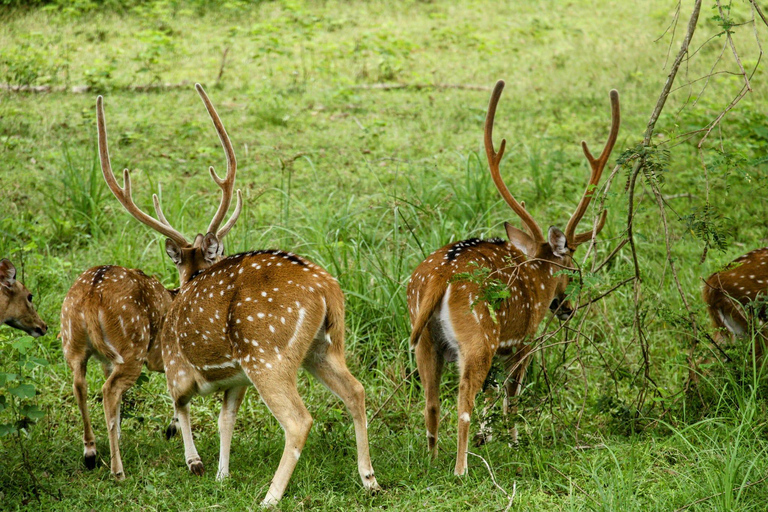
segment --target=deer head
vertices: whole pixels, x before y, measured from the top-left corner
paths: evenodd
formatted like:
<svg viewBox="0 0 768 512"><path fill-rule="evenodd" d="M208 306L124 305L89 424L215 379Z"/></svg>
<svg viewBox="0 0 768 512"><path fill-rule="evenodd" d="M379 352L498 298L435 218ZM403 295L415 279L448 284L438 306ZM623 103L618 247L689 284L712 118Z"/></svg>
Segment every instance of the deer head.
<svg viewBox="0 0 768 512"><path fill-rule="evenodd" d="M0 264L0 322L21 330L35 337L43 336L47 331L47 326L39 316L33 305L33 296L27 288L16 279L16 270L13 264L7 259L1 259Z"/></svg>

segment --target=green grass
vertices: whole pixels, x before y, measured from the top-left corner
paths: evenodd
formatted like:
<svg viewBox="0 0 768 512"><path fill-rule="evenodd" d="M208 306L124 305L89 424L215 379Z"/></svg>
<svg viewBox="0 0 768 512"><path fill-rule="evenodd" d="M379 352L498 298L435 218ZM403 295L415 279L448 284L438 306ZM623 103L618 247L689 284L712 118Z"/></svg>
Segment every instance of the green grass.
<svg viewBox="0 0 768 512"><path fill-rule="evenodd" d="M0 82L67 87L89 84L104 95L113 168L131 168L136 202L151 211L151 193L162 189L164 211L173 225L189 236L206 227L219 199L205 167L224 168L224 155L192 83L203 82L235 145L245 206L239 222L225 240L227 253L272 247L294 251L313 259L338 277L347 298L347 350L350 369L366 386L370 424L372 460L384 493L366 497L357 477L352 424L341 403L303 372L299 387L316 421L280 509L504 510L507 503L480 460L470 456L468 477L454 478L457 373L451 366L444 377L440 456L432 463L426 455L421 390L409 349L404 283L422 258L451 240L503 235L503 220L518 223L492 186L482 146L482 126L490 92L459 89L373 90L358 87L378 83L491 85L500 77L508 82L496 117L495 138L509 141L502 169L509 187L543 226L564 226L586 184L588 169L578 143L584 138L599 153L609 128L609 89L620 90L623 122L613 159L639 142L669 68L664 66L671 34L655 42L671 22L676 2L655 0L633 6L621 1L494 3L465 0L457 2L232 2L216 8L203 3L152 2L139 9L0 9ZM239 413L233 442L230 481L216 483L219 396L192 401L195 440L208 472L200 479L187 474L180 438L166 442L162 434L172 411L161 374L126 393L121 445L127 480L117 484L110 476L100 390L104 378L94 362L89 374L89 399L102 464L91 473L82 464L80 420L57 335L60 303L77 275L91 266L110 263L140 268L175 287L178 274L163 250L163 240L125 213L100 179L95 148L95 93L0 93L0 257L12 258L51 329L33 351L51 365L27 370L38 390L35 402L47 413L22 436L0 437L0 508L185 510L258 508L284 445L281 428L251 390ZM631 285L620 288L570 324L583 321L582 338L539 352L529 374L520 409L521 445L511 449L504 434L514 419L494 418L495 440L472 451L488 460L501 487L517 492L512 510L672 510L703 499L686 510L764 510L768 483L741 487L768 474L767 385L764 371L751 365L746 344L728 349L734 361L725 365L703 340L695 355L710 359L696 389L684 396L690 328L669 270L658 211L648 186L637 188L636 238L643 279L641 307L654 387L642 379L642 354L632 326L635 312ZM677 136L703 127L727 105L742 85L738 76L720 75L674 92L659 121L657 143L672 140L662 190L667 199L674 257L687 298L701 327L709 326L700 298L701 278L766 240L768 229L765 156L768 103L765 70L757 69L750 92L712 135L702 155L709 169L705 177L694 138L681 143ZM703 245L683 219L704 207L706 179L728 246L700 261ZM620 171L606 200L610 210L596 253L602 262L626 232L625 171ZM726 41L716 37L695 54L678 78L678 86L709 73ZM633 273L627 245L591 282L603 292ZM18 332L0 328L0 372L14 372ZM734 39L745 66L754 66L758 53L751 26L738 27ZM692 48L696 49L720 30L706 4ZM160 82L187 86L139 93L130 87ZM685 5L670 51L677 52L689 6ZM749 20L749 6L739 2L731 8L737 20ZM715 70L736 70L729 48ZM37 503L25 456L38 483L41 503ZM14 420L13 410L0 411L0 424ZM229 48L221 82L217 83L224 48ZM636 409L643 388L649 393L641 410ZM567 331L548 343L575 338Z"/></svg>

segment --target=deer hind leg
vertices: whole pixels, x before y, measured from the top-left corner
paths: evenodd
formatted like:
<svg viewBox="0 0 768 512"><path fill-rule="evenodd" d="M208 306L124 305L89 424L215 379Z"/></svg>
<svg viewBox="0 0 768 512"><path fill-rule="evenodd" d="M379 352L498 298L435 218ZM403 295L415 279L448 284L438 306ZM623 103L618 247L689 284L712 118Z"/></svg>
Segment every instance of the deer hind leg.
<svg viewBox="0 0 768 512"><path fill-rule="evenodd" d="M483 337L478 335L477 339L468 341L464 346L472 347L471 351L467 350L466 353L461 353L459 357L460 376L458 406L458 437L457 456L454 474L458 476L465 475L467 468L467 456L470 420L474 405L475 399L490 369L492 354L488 348Z"/></svg>
<svg viewBox="0 0 768 512"><path fill-rule="evenodd" d="M185 461L191 473L197 476L202 476L204 473L204 467L200 457L196 449L192 435L189 409L189 397L174 397L174 415L173 422L166 432L166 436L169 437L168 432L172 427L174 435L177 427L181 430L183 443L185 450Z"/></svg>
<svg viewBox="0 0 768 512"><path fill-rule="evenodd" d="M342 400L353 418L355 430L358 460L358 469L363 485L367 491L376 492L380 489L375 477L370 458L365 403L365 392L363 386L348 370L343 352L338 351L331 347L327 351L325 346L315 352L314 357L307 361L306 368L332 392Z"/></svg>
<svg viewBox="0 0 768 512"><path fill-rule="evenodd" d="M434 341L427 327L422 333L415 349L416 362L425 396L425 405L424 414L429 452L434 460L438 454L438 436L440 413L440 401L439 394L441 378L444 365L443 353L434 346Z"/></svg>
<svg viewBox="0 0 768 512"><path fill-rule="evenodd" d="M110 463L111 471L116 479L121 480L125 479L119 445L121 415L120 412L122 396L137 380L141 372L141 361L137 364L118 364L114 365L111 373L102 388L105 417L110 447Z"/></svg>
<svg viewBox="0 0 768 512"><path fill-rule="evenodd" d="M284 450L278 468L274 475L267 493L263 500L261 505L275 505L282 497L308 437L313 421L299 394L296 386L295 371L266 376L262 373L257 374L252 371L246 370L256 387L262 399L284 430L285 436Z"/></svg>
<svg viewBox="0 0 768 512"><path fill-rule="evenodd" d="M218 423L220 436L220 450L219 465L216 479L220 481L229 476L229 464L231 443L236 416L245 395L246 387L243 386L230 388L225 391Z"/></svg>
<svg viewBox="0 0 768 512"><path fill-rule="evenodd" d="M81 358L67 361L73 373L73 390L83 423L83 427L84 463L87 469L94 469L96 465L96 445L87 403L87 383L86 378L88 355L86 355Z"/></svg>

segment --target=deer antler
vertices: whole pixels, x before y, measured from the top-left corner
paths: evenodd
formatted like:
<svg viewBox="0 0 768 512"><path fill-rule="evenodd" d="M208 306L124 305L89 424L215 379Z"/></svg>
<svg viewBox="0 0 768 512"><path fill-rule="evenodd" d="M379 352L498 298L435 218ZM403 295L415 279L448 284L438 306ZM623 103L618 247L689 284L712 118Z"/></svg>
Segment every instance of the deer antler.
<svg viewBox="0 0 768 512"><path fill-rule="evenodd" d="M610 91L611 107L611 127L607 142L600 156L595 160L588 148L586 141L582 141L582 147L585 155L591 166L591 176L586 189L575 211L571 217L566 227L565 233L568 243L576 246L592 238L592 231L575 235L575 229L585 213L594 194L602 173L617 139L620 123L620 109L618 92L614 89ZM605 221L605 211L598 224L596 233L600 231Z"/></svg>
<svg viewBox="0 0 768 512"><path fill-rule="evenodd" d="M117 199L130 214L139 221L169 238L184 246L189 245L184 236L170 225L162 213L157 195L153 195L153 202L160 221L143 212L134 202L132 198L130 175L128 168L123 170L124 186L120 187L112 170L108 151L106 127L103 103L103 97L99 95L96 102L97 110L98 143L101 166L104 178L109 187Z"/></svg>
<svg viewBox="0 0 768 512"><path fill-rule="evenodd" d="M215 233L219 239L223 238L229 231L239 216L242 207L241 192L237 189L237 201L235 210L229 220L221 230L218 229L230 205L232 197L237 165L233 147L226 131L214 107L210 101L202 86L198 82L195 86L211 118L225 152L227 163L227 173L224 179L220 178L215 171L213 165L208 168L213 180L222 189L222 195L219 207L210 224L207 231Z"/></svg>
<svg viewBox="0 0 768 512"><path fill-rule="evenodd" d="M501 178L499 166L506 146L506 140L502 139L499 152L495 152L493 144L493 126L495 114L498 102L505 84L504 80L499 80L496 84L492 93L488 109L484 130L484 142L492 178L496 187L506 202L521 219L529 230L536 242L543 242L545 239L542 231L536 222L520 203L516 201Z"/></svg>

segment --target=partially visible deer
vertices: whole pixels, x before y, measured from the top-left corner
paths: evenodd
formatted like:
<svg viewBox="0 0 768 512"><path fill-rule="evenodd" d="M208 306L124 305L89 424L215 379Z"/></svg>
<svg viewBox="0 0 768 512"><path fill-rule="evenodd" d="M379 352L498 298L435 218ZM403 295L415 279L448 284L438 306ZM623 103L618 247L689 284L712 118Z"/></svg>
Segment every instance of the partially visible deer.
<svg viewBox="0 0 768 512"><path fill-rule="evenodd" d="M189 402L196 395L224 391L224 399L219 419L220 453L217 480L229 476L229 454L235 419L247 387L253 384L285 432L285 449L263 504L275 504L283 495L312 425L312 419L297 391L297 370L303 365L345 403L352 415L357 439L358 469L365 489L378 490L369 454L364 388L347 370L344 352L344 298L337 281L320 267L296 255L279 251L255 251L221 259L220 232L216 234L216 227L228 209L221 207L205 236L198 235L194 246L174 238L167 240L166 249L179 271L181 290L166 315L160 337L168 387L175 406L174 420L167 430L169 437L181 429L187 465L193 474L203 475L203 465L194 445L189 415ZM108 183L115 183L109 160L102 103L98 101L99 144L102 168ZM236 163L231 144L213 109L208 107L227 153L228 175L234 176ZM164 234L168 234L159 203L154 201L160 222L148 222L133 214L143 222ZM118 197L131 197L127 172L125 179L127 193L112 187Z"/></svg>
<svg viewBox="0 0 768 512"><path fill-rule="evenodd" d="M715 335L716 341L730 341L751 336L754 328L755 341L754 345L755 357L759 359L763 354L768 337L768 309L765 304L768 299L768 247L764 247L752 251L738 258L729 264L726 269L713 274L706 279L702 292L711 320L717 331Z"/></svg>
<svg viewBox="0 0 768 512"><path fill-rule="evenodd" d="M120 481L125 477L119 446L120 424L120 408L122 396L137 380L145 363L150 371L163 372L163 366L158 337L163 318L171 303L174 292L163 287L156 278L147 276L140 270L107 265L92 268L82 273L69 290L63 302L61 312L61 337L64 356L73 374L73 389L83 422L84 463L89 470L95 468L97 453L95 439L88 410L86 373L88 360L93 356L101 362L106 380L102 388L103 402L110 447L110 466L112 474Z"/></svg>
<svg viewBox="0 0 768 512"><path fill-rule="evenodd" d="M415 269L408 283L407 298L412 329L411 340L426 400L425 415L429 450L434 458L437 454L437 441L440 412L439 391L441 377L445 361L457 361L459 369L458 426L458 443L455 475L460 476L466 474L469 425L475 399L489 371L493 356L499 354L508 372L513 371L507 381L504 411L508 412L509 400L519 394L530 359L531 341L549 308L561 319L567 319L571 313L570 305L564 299L568 277L557 273L572 266L572 256L577 247L595 237L603 227L607 215L603 212L593 230L578 234L575 230L586 211L617 138L620 121L618 92L611 90L612 121L608 140L600 156L595 160L584 141L581 145L592 170L589 183L564 232L551 226L546 237L531 215L515 200L502 180L499 167L507 141L502 140L498 153L494 150L492 136L495 111L504 86L504 81L498 81L491 97L484 130L484 141L492 178L501 195L526 226L527 232L505 223L508 240L496 239L487 240L471 239L449 244L434 252ZM485 292L490 280L507 288L511 295L491 310ZM480 267L487 269L486 274L479 272Z"/></svg>
<svg viewBox="0 0 768 512"><path fill-rule="evenodd" d="M16 280L16 267L7 259L3 258L0 262L0 324L6 324L14 328L22 330L34 337L44 336L47 331L47 325L39 316L32 302L33 296L30 292L20 281Z"/></svg>
<svg viewBox="0 0 768 512"><path fill-rule="evenodd" d="M102 389L104 409L110 444L110 465L112 474L119 480L125 477L119 446L121 397L135 383L144 364L152 371L164 372L158 337L162 321L177 290L167 290L153 277L146 276L142 271L115 266L99 266L84 272L71 287L62 305L61 320L61 334L64 356L74 375L74 392L84 425L84 459L86 467L93 469L96 463L96 446L87 406L87 388L85 378L88 360L93 356L102 362L106 380ZM182 234L173 228L164 217L157 195L152 196L158 220L143 212L133 203L129 170L124 171L124 188L118 185L109 165L102 97L97 98L99 148L104 178L119 202L138 220L167 236L166 247L173 255L183 255L184 264L179 267L180 274L189 275L211 264L219 258L220 241L227 234L240 214L242 205L241 194L237 190L237 205L229 221L219 230L220 224L230 206L236 171L233 150L219 118L199 84L198 91L212 119L227 156L228 166L227 176L223 180L210 168L211 177L222 190L222 198L209 230L217 234L204 237L198 234L193 244L188 243ZM211 237L218 239L215 246L210 245Z"/></svg>

